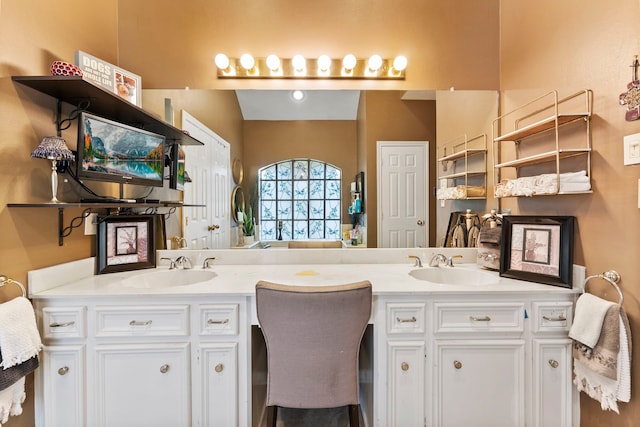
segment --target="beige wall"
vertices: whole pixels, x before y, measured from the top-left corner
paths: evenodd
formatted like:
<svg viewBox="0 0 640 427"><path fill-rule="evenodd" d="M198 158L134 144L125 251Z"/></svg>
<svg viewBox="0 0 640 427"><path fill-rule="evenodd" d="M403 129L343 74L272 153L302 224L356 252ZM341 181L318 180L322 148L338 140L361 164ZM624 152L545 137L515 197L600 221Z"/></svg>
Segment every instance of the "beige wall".
<svg viewBox="0 0 640 427"><path fill-rule="evenodd" d="M640 335L640 270L637 266L640 258L638 192L639 165L623 166L623 136L640 132L640 121L628 122L624 119L625 107L618 105L618 95L624 91L632 76L631 63L634 55L640 54L638 27L640 20L640 4L635 0L621 0L616 2L539 0L535 2L520 0L501 1L501 41L500 45L501 67L501 109L507 111L548 90L557 90L566 95L578 89L592 88L594 96L594 115L592 120L593 176L593 194L568 196L504 199L503 206L511 208L514 213L573 215L577 216L576 262L587 266L587 274L596 274L609 269L616 269L622 276L621 287L625 296L624 307L630 317L632 333ZM582 426L633 426L640 417L640 402L636 392L630 404L621 404L621 415L602 411L598 402L581 394ZM604 282L592 281L590 287L596 294L616 300L616 293ZM637 391L639 386L640 358L634 356L632 367L632 389ZM640 347L636 338L633 351L635 355L640 354Z"/></svg>

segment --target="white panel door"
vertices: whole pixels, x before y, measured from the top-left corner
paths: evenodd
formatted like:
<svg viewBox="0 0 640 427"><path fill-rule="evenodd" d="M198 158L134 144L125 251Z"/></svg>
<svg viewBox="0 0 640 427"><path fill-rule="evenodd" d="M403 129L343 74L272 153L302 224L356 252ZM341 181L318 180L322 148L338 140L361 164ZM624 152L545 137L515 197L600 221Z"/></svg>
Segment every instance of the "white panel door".
<svg viewBox="0 0 640 427"><path fill-rule="evenodd" d="M428 243L428 199L427 195L428 179L428 141L413 142L407 141L378 141L377 146L378 217L378 247L404 248L409 247L426 247Z"/></svg>
<svg viewBox="0 0 640 427"><path fill-rule="evenodd" d="M203 207L183 207L183 229L184 237L190 249L217 249L230 247L230 218L229 185L230 151L229 143L185 111L182 111L182 129L187 131L195 138L203 142L204 146L183 146L185 153L185 169L193 182L185 182L184 199L185 204L203 205Z"/></svg>

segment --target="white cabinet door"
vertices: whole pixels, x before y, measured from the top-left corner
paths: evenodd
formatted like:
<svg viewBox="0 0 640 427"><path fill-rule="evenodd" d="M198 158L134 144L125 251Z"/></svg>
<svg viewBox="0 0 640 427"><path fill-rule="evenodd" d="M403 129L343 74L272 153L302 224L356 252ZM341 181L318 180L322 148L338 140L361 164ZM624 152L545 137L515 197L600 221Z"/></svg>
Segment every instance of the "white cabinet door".
<svg viewBox="0 0 640 427"><path fill-rule="evenodd" d="M436 364L435 371L436 389L434 393L436 425L442 427L463 427L474 426L513 427L524 426L525 413L524 406L524 341L520 340L457 340L436 342Z"/></svg>
<svg viewBox="0 0 640 427"><path fill-rule="evenodd" d="M42 406L35 413L39 415L36 421L37 426L56 427L86 427L85 376L85 345L67 345L65 346L46 346L42 354L42 366L36 370L36 381L42 385L43 399L36 399L36 406Z"/></svg>
<svg viewBox="0 0 640 427"><path fill-rule="evenodd" d="M200 351L200 363L201 375L199 375L202 384L201 388L202 392L202 426L228 426L232 427L238 425L238 343L212 343L203 345Z"/></svg>
<svg viewBox="0 0 640 427"><path fill-rule="evenodd" d="M95 356L97 375L95 387L97 420L94 425L108 427L183 426L187 427L191 425L191 414L189 350L189 343L168 343L164 344L140 344L96 345Z"/></svg>
<svg viewBox="0 0 640 427"><path fill-rule="evenodd" d="M551 426L564 427L570 427L572 423L572 368L571 339L533 339L533 368L532 372L533 388L533 414L534 426L541 427Z"/></svg>
<svg viewBox="0 0 640 427"><path fill-rule="evenodd" d="M425 341L411 341L389 341L388 346L388 385L387 394L388 410L386 427L423 427L425 422Z"/></svg>

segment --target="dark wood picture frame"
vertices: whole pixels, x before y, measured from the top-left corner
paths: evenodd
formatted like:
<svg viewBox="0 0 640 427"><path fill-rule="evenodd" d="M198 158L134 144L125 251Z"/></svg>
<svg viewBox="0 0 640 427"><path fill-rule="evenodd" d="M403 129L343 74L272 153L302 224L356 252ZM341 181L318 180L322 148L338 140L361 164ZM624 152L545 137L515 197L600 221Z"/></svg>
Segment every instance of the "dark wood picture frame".
<svg viewBox="0 0 640 427"><path fill-rule="evenodd" d="M572 288L573 252L574 226L575 216L532 216L504 215L503 220L502 247L499 276L568 288Z"/></svg>
<svg viewBox="0 0 640 427"><path fill-rule="evenodd" d="M110 216L99 219L96 242L96 273L100 274L151 268L155 268L156 264L155 254L156 220L156 215L128 215L124 216Z"/></svg>

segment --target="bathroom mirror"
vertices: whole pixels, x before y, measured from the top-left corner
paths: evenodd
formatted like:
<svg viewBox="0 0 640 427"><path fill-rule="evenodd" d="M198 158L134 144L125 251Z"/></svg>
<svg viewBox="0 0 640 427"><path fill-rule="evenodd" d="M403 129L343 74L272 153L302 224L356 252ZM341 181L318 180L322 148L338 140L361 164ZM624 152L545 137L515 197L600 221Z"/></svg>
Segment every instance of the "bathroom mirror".
<svg viewBox="0 0 640 427"><path fill-rule="evenodd" d="M405 115L404 120L414 120L414 106L422 101L435 102L435 140L429 138L431 156L429 160L430 174L428 195L431 209L429 224L429 246L442 246L451 212L470 209L480 214L496 207L496 201L490 197L480 200L456 200L438 201L433 194L438 182L439 171L437 161L438 145L465 133L469 135L482 132L487 133L487 184L492 185L491 161L492 157L491 124L498 114L498 91L448 90L417 90L408 92L397 91L406 105L400 113ZM255 174L259 168L273 161L261 153L256 153L256 148L269 151L268 155L277 154L280 148L272 148L271 142L263 139L264 126L259 119L253 118L249 126L230 123L223 114L213 114L227 109L235 104L236 109L239 105L235 90L206 90L144 89L143 94L143 108L161 115L164 110L164 98L172 99L175 112L184 109L196 117L207 118L209 127L222 136L233 135L233 130L229 131L230 126L242 129L236 139L253 138L254 145L231 149L232 162L230 171L233 181L229 184L238 186L231 191L231 218L237 222L237 212L245 203L243 191L249 191L247 184L255 181ZM375 176L375 150L368 149L368 159L358 158L363 142L358 139L359 129L336 151L349 153L348 168L343 170L344 176L352 177L366 167L368 205L366 207L369 233L375 233L375 217L377 209L370 201L376 200ZM327 156L318 153L329 137L316 127L305 134L321 135L315 138L307 138L306 145L296 141L285 141L279 146L288 152L284 156L322 158ZM347 210L350 198L349 178L343 184L343 223L349 223ZM297 120L285 120L282 116L272 128L284 130L301 126ZM215 96L225 100L201 107L203 97L210 93L221 93ZM402 140L406 137L400 132L394 131L392 135L384 137L389 140ZM388 115L378 119L393 122L403 121L393 116ZM367 96L368 91L361 91L360 99ZM332 117L334 127L340 121ZM367 141L369 148L376 141ZM354 116L348 119L353 122L358 118Z"/></svg>

